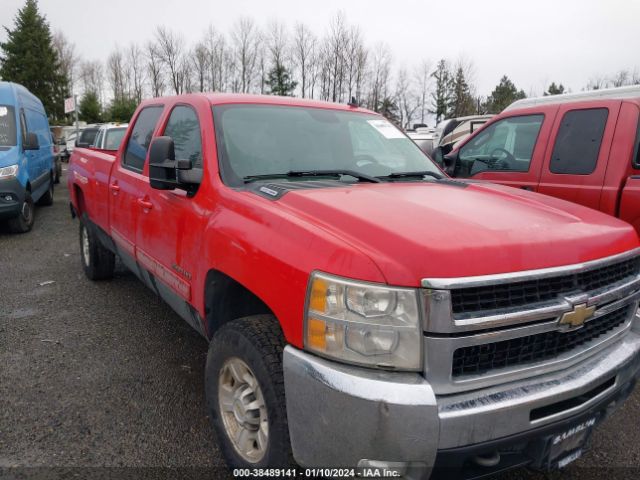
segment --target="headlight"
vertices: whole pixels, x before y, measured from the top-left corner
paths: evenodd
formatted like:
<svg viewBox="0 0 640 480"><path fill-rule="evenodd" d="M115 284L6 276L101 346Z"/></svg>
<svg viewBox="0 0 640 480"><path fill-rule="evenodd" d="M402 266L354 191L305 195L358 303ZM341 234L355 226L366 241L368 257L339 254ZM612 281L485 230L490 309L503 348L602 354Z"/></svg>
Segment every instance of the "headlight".
<svg viewBox="0 0 640 480"><path fill-rule="evenodd" d="M421 370L422 350L421 324L418 306L417 293L415 289L396 288L344 279L315 272L310 278L305 319L305 348L321 355L345 362L362 365L402 370Z"/></svg>
<svg viewBox="0 0 640 480"><path fill-rule="evenodd" d="M0 178L8 178L17 176L19 167L18 165L10 165L12 166L4 167L0 168Z"/></svg>

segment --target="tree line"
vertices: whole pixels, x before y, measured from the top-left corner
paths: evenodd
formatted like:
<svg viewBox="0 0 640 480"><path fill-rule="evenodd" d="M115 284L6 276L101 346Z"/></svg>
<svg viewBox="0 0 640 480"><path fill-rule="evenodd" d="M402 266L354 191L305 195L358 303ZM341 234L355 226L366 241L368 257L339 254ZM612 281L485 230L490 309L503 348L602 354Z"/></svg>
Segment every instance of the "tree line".
<svg viewBox="0 0 640 480"><path fill-rule="evenodd" d="M349 23L342 13L335 13L322 35L300 22L289 27L276 20L262 26L250 17L240 17L226 32L210 25L194 44L189 44L181 33L160 25L146 43L115 47L106 59L87 59L79 57L74 46L61 31L51 32L50 26L38 9L37 0L26 0L24 7L18 11L12 28L5 26L8 39L0 45L0 78L23 84L41 98L54 123L67 123L72 119L63 114L63 99L75 92L80 94L81 100L79 107L81 119L91 123L108 120L128 121L139 102L148 97L206 91L284 95L346 103L354 100L359 105L381 113L405 129L415 123L425 124L433 114L437 120L474 114L497 113L514 101L527 96L505 74L490 94L481 97L475 85L475 67L472 61L461 59L454 62L443 58L433 64L426 58L409 67L395 64L388 46L383 43L368 45L359 26ZM594 89L640 83L639 72L623 70L610 77L603 76L590 79L583 89ZM548 95L565 93L565 86L554 81L543 94Z"/></svg>

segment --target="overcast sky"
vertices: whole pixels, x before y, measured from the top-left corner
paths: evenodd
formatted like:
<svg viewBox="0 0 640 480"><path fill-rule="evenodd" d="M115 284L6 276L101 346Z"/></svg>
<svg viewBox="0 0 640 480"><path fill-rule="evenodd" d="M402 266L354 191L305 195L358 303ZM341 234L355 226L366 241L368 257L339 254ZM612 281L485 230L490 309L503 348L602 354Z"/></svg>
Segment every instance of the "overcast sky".
<svg viewBox="0 0 640 480"><path fill-rule="evenodd" d="M360 25L368 46L382 40L388 44L394 58L394 67L413 66L425 58L434 62L443 57L454 61L461 56L473 61L478 94L487 95L505 73L525 92L540 94L551 81L560 82L577 92L595 75L610 75L621 69L640 68L640 0L537 0L533 1L499 0L396 0L392 1L378 0L181 0L177 1L139 0L39 0L40 9L46 16L53 30L62 29L76 46L76 52L86 59L104 59L116 44L124 47L132 41L142 43L151 38L156 25L164 25L182 33L191 42L197 41L209 24L227 31L239 16L250 15L262 26L276 18L291 27L297 20L306 23L318 34L324 33L330 18L338 11L343 11L349 23ZM0 24L11 28L15 14L24 0L2 0ZM2 28L0 39L7 38Z"/></svg>

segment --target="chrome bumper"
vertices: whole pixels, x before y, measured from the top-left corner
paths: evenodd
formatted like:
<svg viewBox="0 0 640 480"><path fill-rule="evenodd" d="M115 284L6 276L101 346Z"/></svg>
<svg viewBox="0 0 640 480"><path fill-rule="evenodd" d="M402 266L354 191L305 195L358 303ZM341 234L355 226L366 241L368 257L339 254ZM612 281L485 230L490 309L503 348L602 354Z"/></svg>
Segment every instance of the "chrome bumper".
<svg viewBox="0 0 640 480"><path fill-rule="evenodd" d="M284 352L284 369L287 412L294 457L300 465L311 467L356 467L363 460L387 462L404 462L425 466L422 475L427 475L435 461L438 451L488 442L556 423L581 414L605 398L612 397L640 374L640 335L633 330L618 342L584 362L564 370L490 388L460 394L436 396L431 386L421 374L383 372L344 365L316 357L288 345ZM573 402L561 403L585 395L588 399L577 405ZM532 411L551 412L541 417L532 415ZM571 404L571 408L561 409L564 404ZM596 391L592 398L584 394ZM608 385L606 389L598 389L604 384Z"/></svg>

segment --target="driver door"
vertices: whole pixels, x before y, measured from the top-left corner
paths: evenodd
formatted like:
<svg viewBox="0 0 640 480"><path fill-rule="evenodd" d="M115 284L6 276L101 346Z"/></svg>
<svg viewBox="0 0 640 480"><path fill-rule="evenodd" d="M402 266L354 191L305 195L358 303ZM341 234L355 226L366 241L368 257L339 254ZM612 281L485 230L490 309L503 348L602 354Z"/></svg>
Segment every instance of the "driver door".
<svg viewBox="0 0 640 480"><path fill-rule="evenodd" d="M453 176L461 178L471 178L475 180L485 180L527 190L537 190L545 149L545 139L550 134L554 114L528 113L505 117L489 125L465 143L458 151L458 160Z"/></svg>

